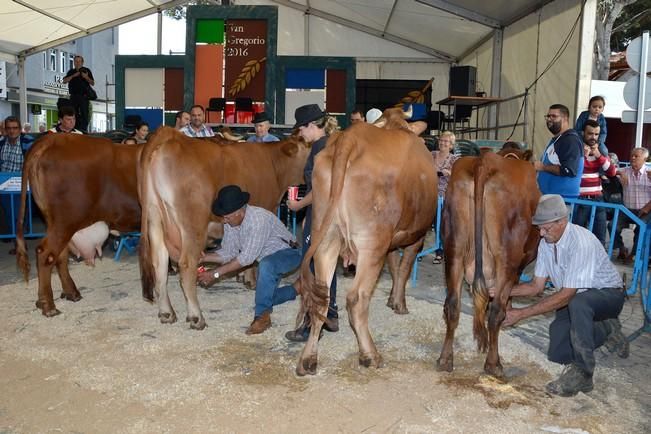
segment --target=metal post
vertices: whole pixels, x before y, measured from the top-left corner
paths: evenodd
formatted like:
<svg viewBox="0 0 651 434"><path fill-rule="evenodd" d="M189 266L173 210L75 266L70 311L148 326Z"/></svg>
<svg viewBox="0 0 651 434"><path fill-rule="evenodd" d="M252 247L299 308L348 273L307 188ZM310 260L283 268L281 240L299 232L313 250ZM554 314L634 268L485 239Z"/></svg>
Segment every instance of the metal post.
<svg viewBox="0 0 651 434"><path fill-rule="evenodd" d="M644 124L645 100L647 73L649 65L648 64L649 40L649 31L644 31L642 35L642 46L640 56L639 85L638 94L637 115L636 128L635 147L642 147L642 136Z"/></svg>
<svg viewBox="0 0 651 434"><path fill-rule="evenodd" d="M524 95L523 122L524 122L523 129L523 143L525 143L526 145L527 137L527 132L528 118L528 91L526 91ZM533 139L531 145L530 149L533 150Z"/></svg>
<svg viewBox="0 0 651 434"><path fill-rule="evenodd" d="M157 54L160 55L162 54L162 23L163 25L162 18L163 18L162 11L158 11L157 18Z"/></svg>
<svg viewBox="0 0 651 434"><path fill-rule="evenodd" d="M19 85L19 96L20 116L21 122L26 122L28 117L27 102L26 75L25 77L25 57L21 55L18 57Z"/></svg>

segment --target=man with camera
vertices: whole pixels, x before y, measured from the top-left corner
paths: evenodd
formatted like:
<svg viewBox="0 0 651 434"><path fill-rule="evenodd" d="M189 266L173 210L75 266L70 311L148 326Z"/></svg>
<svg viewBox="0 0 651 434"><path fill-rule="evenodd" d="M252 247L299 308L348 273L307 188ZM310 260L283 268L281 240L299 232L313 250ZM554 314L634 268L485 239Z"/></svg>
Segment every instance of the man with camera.
<svg viewBox="0 0 651 434"><path fill-rule="evenodd" d="M579 199L592 201L603 202L603 194L601 180L601 172L610 178L616 175L616 169L615 165L611 164L610 158L606 155L602 155L599 150L599 139L600 127L597 121L589 120L585 123L583 132L584 152L584 169L581 179ZM595 211L595 217L592 229L593 234L598 238L602 245L605 245L606 226L606 209L602 207L597 207ZM590 219L591 207L584 205L578 205L575 210L574 215L573 222L578 225L588 228Z"/></svg>
<svg viewBox="0 0 651 434"><path fill-rule="evenodd" d="M89 88L95 84L92 72L89 68L83 66L84 60L82 56L76 55L74 58L74 69L69 69L62 82L68 84L70 99L75 110L77 120L75 128L84 132L87 132L89 120L89 93L93 90Z"/></svg>

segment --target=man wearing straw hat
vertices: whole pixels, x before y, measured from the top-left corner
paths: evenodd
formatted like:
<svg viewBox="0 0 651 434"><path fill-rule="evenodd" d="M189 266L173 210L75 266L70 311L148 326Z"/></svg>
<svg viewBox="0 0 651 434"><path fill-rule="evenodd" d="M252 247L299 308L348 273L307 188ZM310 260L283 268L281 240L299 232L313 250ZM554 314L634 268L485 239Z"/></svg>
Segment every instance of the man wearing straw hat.
<svg viewBox="0 0 651 434"><path fill-rule="evenodd" d="M555 311L555 317L549 328L550 343L548 351L548 360L567 366L560 377L546 385L547 392L562 396L573 396L580 392L587 393L593 389L593 374L595 366L594 350L602 345L622 358L628 357L629 348L627 339L623 335L617 317L622 309L625 295L621 277L596 236L583 227L568 222L568 210L561 195L550 194L541 196L532 223L538 226L541 236L533 281L514 286L510 296L533 296L542 294L547 280L551 280L556 292L527 307L509 309L501 326L509 326L532 316Z"/></svg>

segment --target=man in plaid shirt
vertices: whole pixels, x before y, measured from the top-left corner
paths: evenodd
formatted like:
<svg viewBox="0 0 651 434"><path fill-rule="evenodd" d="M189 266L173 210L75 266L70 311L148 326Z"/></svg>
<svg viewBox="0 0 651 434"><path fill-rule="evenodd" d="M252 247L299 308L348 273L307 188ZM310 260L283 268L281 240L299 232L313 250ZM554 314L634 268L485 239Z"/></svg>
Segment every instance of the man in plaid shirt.
<svg viewBox="0 0 651 434"><path fill-rule="evenodd" d="M201 285L206 287L214 283L224 274L233 273L258 261L258 272L256 285L255 308L254 320L246 331L249 335L262 333L271 326L270 315L274 306L296 298L296 291L292 285L277 287L282 276L295 270L300 264L302 256L296 245L294 237L274 214L265 209L247 204L250 196L248 192L243 192L237 185L229 185L222 188L212 206L213 213L224 218L224 233L221 249L214 253L204 255L202 262L216 263L220 265L215 269L198 273L198 279Z"/></svg>
<svg viewBox="0 0 651 434"><path fill-rule="evenodd" d="M195 105L191 107L190 114L190 123L181 128L180 132L190 137L211 137L215 135L212 129L204 124L204 118L205 118L203 106L199 105Z"/></svg>
<svg viewBox="0 0 651 434"><path fill-rule="evenodd" d="M645 148L634 148L631 152L629 167L619 169L617 173L620 177L623 188L623 202L625 206L644 221L648 222L651 218L651 172L645 165L646 161L649 156L649 151ZM614 248L620 248L618 259L627 259L627 253L622 241L621 232L622 228L627 227L632 222L627 216L622 213L619 217L615 234ZM639 229L635 229L634 245L637 244Z"/></svg>

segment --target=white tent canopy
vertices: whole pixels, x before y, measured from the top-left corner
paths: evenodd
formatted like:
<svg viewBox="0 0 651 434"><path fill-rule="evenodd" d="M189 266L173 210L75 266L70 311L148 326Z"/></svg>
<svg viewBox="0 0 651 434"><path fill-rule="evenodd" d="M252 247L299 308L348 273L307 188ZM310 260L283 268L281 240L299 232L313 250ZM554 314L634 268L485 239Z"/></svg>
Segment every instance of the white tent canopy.
<svg viewBox="0 0 651 434"><path fill-rule="evenodd" d="M188 0L0 0L0 60L17 63L19 57L23 57L118 25L181 4L185 4Z"/></svg>

